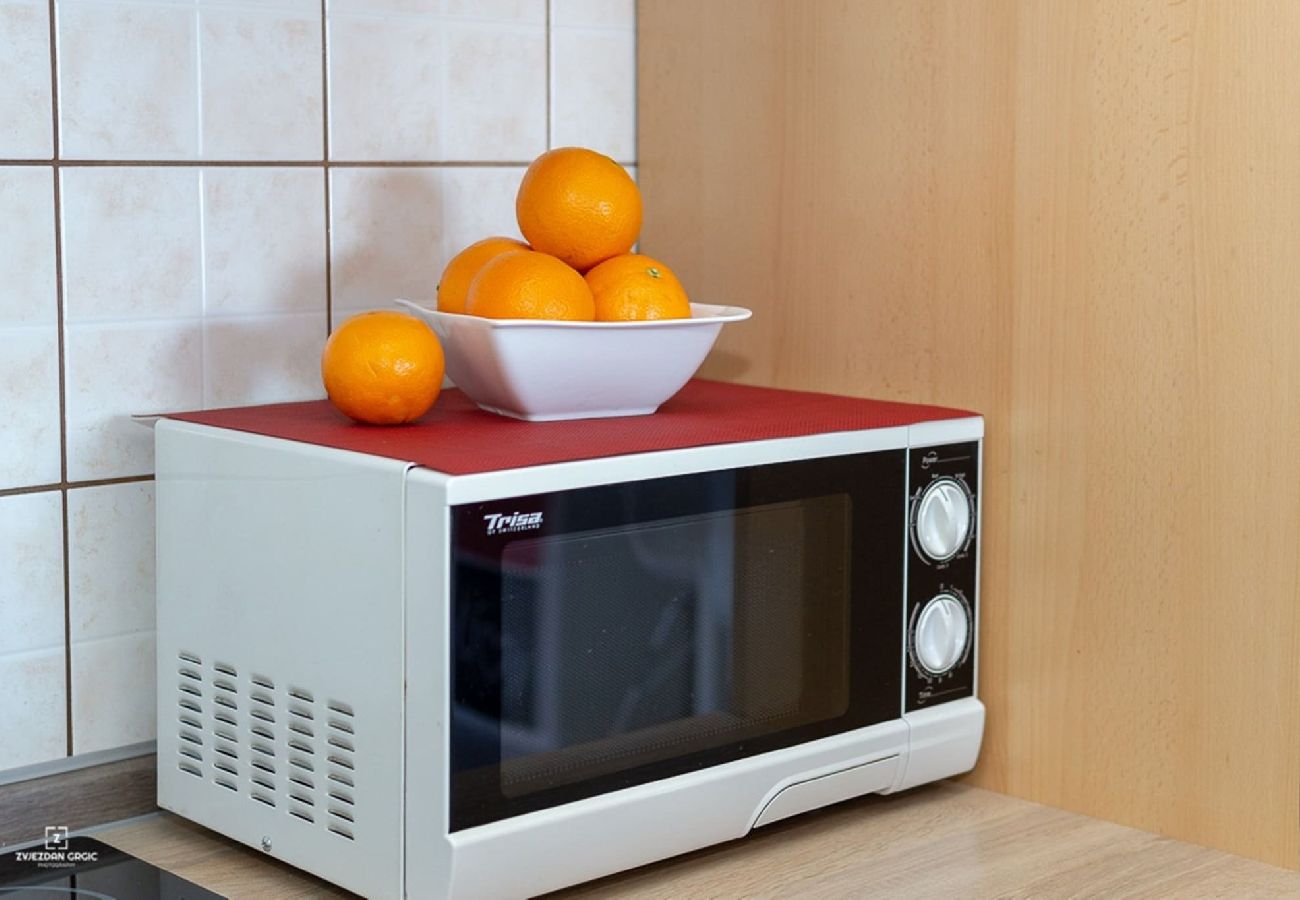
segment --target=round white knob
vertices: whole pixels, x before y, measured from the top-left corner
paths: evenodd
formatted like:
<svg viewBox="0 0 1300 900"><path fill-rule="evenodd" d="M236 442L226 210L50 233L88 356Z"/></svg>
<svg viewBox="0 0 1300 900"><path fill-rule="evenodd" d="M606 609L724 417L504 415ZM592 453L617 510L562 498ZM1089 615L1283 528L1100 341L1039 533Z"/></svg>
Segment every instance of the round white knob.
<svg viewBox="0 0 1300 900"><path fill-rule="evenodd" d="M951 594L943 593L932 598L923 609L917 620L914 636L915 659L926 672L936 675L946 672L959 662L966 650L970 629L969 616L965 605Z"/></svg>
<svg viewBox="0 0 1300 900"><path fill-rule="evenodd" d="M952 478L944 478L932 482L924 491L920 499L915 525L917 542L923 553L936 562L943 562L955 556L965 545L970 534L971 524L971 506L970 495L964 484Z"/></svg>

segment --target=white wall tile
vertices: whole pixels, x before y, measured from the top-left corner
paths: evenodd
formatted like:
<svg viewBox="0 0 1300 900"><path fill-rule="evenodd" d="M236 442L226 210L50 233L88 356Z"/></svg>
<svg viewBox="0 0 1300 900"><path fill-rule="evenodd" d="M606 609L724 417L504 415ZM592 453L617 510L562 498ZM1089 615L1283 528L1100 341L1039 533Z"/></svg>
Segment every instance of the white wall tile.
<svg viewBox="0 0 1300 900"><path fill-rule="evenodd" d="M635 33L629 30L563 28L552 29L552 65L551 146L587 146L623 162L634 162L636 150L636 75Z"/></svg>
<svg viewBox="0 0 1300 900"><path fill-rule="evenodd" d="M0 497L0 732L0 770L62 758L66 750L66 704L64 660L62 521L62 496L56 491Z"/></svg>
<svg viewBox="0 0 1300 900"><path fill-rule="evenodd" d="M440 14L450 17L522 24L544 24L546 19L546 0L329 0L329 14L370 14L390 16L394 14Z"/></svg>
<svg viewBox="0 0 1300 900"><path fill-rule="evenodd" d="M318 160L323 158L322 43L320 5L314 0L272 3L264 7L230 5L204 0L200 3L202 156L208 159L251 160Z"/></svg>
<svg viewBox="0 0 1300 900"><path fill-rule="evenodd" d="M65 158L142 159L193 159L199 151L196 16L192 5L124 2L110 3L62 0L58 15L60 118L60 138Z"/></svg>
<svg viewBox="0 0 1300 900"><path fill-rule="evenodd" d="M62 648L64 641L62 511L62 496L57 490L0 497L0 577L0 656L29 651Z"/></svg>
<svg viewBox="0 0 1300 900"><path fill-rule="evenodd" d="M441 127L436 111L441 95L442 25L435 19L389 19L338 14L329 18L330 120L330 157L345 160L427 160L441 158Z"/></svg>
<svg viewBox="0 0 1300 900"><path fill-rule="evenodd" d="M0 412L0 489L58 482L61 473L59 419L57 305L54 256L53 169L46 167L0 167Z"/></svg>
<svg viewBox="0 0 1300 900"><path fill-rule="evenodd" d="M72 489L68 493L68 517L70 637L76 643L155 629L154 530L154 485L150 481Z"/></svg>
<svg viewBox="0 0 1300 900"><path fill-rule="evenodd" d="M42 0L18 2L0 0L0 159L51 159L53 154L52 91L49 40L48 4Z"/></svg>
<svg viewBox="0 0 1300 900"><path fill-rule="evenodd" d="M59 481L61 472L58 369L58 342L56 325L0 328L0 480L0 489L49 484ZM0 578L4 578L4 570L0 566Z"/></svg>
<svg viewBox="0 0 1300 900"><path fill-rule="evenodd" d="M508 22L516 24L533 24L544 25L546 20L546 0L442 0L442 9L448 16L486 21Z"/></svg>
<svg viewBox="0 0 1300 900"><path fill-rule="evenodd" d="M331 212L333 321L336 326L353 312L390 307L392 299L400 297L426 303L436 302L436 285L443 266L443 169L427 168L384 169L338 168L331 170L332 191Z"/></svg>
<svg viewBox="0 0 1300 900"><path fill-rule="evenodd" d="M208 319L204 322L205 407L214 408L323 398L325 394L320 376L320 357L326 338L326 314L323 302L317 312Z"/></svg>
<svg viewBox="0 0 1300 900"><path fill-rule="evenodd" d="M523 22L492 22L439 15L358 15L339 13L330 16L330 155L335 160L475 160L492 161L529 160L546 148L545 27L528 16Z"/></svg>
<svg viewBox="0 0 1300 900"><path fill-rule="evenodd" d="M71 644L73 753L79 754L114 748L154 739L156 719L155 634L151 631Z"/></svg>
<svg viewBox="0 0 1300 900"><path fill-rule="evenodd" d="M367 14L390 16L394 14L436 14L441 12L443 0L327 0L327 11L329 16Z"/></svg>
<svg viewBox="0 0 1300 900"><path fill-rule="evenodd" d="M505 236L521 240L515 212L515 200L519 185L525 171L524 167L492 167L488 168L456 168L443 170L441 185L443 236L441 256L443 263L470 244L489 236Z"/></svg>
<svg viewBox="0 0 1300 900"><path fill-rule="evenodd" d="M158 0L158 2L176 2L193 4L197 2L200 6L213 8L222 7L241 7L246 9L253 8L260 11L287 12L300 15L313 11L320 16L320 0Z"/></svg>
<svg viewBox="0 0 1300 900"><path fill-rule="evenodd" d="M153 436L151 430L129 420L130 414L195 409L202 404L202 360L201 319L180 319L133 322L73 323L67 325L65 347L68 474L70 480L90 480L152 473L153 467Z"/></svg>
<svg viewBox="0 0 1300 900"><path fill-rule="evenodd" d="M551 27L595 27L619 29L630 31L635 29L635 0L551 0Z"/></svg>
<svg viewBox="0 0 1300 900"><path fill-rule="evenodd" d="M436 284L448 259L466 246L485 237L497 235L520 238L515 216L515 197L524 167L404 168L400 169L336 168L331 173L333 187L331 209L334 326L358 311L391 307L393 298L401 297L430 305L436 302Z"/></svg>
<svg viewBox="0 0 1300 900"><path fill-rule="evenodd" d="M66 318L68 322L198 315L202 310L199 187L198 170L186 167L96 167L62 169L62 186Z"/></svg>
<svg viewBox="0 0 1300 900"><path fill-rule="evenodd" d="M0 327L16 325L53 325L57 320L53 171L52 167L0 167Z"/></svg>
<svg viewBox="0 0 1300 900"><path fill-rule="evenodd" d="M3 738L0 742L0 770L35 764L66 757L66 740L67 702L64 647L60 645L56 648L0 656L0 721L3 725Z"/></svg>
<svg viewBox="0 0 1300 900"><path fill-rule="evenodd" d="M273 168L211 168L203 170L204 272L207 313L219 315L318 311L325 314L325 254L324 173L319 169Z"/></svg>
<svg viewBox="0 0 1300 900"><path fill-rule="evenodd" d="M441 12L443 0L327 0L327 10L329 16L367 14L388 16L394 14L435 14Z"/></svg>
<svg viewBox="0 0 1300 900"><path fill-rule="evenodd" d="M544 28L520 26L509 28L476 23L452 22L447 27L444 74L446 80L443 97L442 159L486 161L529 161L544 151L546 143L545 35Z"/></svg>

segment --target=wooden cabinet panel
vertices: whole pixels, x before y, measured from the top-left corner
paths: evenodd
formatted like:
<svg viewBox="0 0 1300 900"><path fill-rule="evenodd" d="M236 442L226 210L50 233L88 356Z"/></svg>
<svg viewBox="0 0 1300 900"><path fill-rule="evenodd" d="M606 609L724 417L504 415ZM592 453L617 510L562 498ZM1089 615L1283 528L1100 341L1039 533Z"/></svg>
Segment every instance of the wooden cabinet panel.
<svg viewBox="0 0 1300 900"><path fill-rule="evenodd" d="M970 406L987 414L982 692L989 706L988 740L973 781L988 787L1293 867L1300 865L1300 113L1300 6L1285 0L1163 5L1126 0L966 2L639 0L639 172L647 204L642 249L674 266L695 299L753 307L753 321L728 328L705 373L735 380Z"/></svg>

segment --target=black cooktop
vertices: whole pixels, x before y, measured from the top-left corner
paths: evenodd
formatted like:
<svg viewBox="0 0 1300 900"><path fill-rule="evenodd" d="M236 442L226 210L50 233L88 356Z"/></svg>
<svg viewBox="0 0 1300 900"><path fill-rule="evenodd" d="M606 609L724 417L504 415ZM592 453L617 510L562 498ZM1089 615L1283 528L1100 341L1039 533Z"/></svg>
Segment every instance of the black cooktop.
<svg viewBox="0 0 1300 900"><path fill-rule="evenodd" d="M0 856L0 900L57 900L61 898L84 898L90 900L227 900L221 896L94 839L82 837L68 837L54 829L42 843Z"/></svg>

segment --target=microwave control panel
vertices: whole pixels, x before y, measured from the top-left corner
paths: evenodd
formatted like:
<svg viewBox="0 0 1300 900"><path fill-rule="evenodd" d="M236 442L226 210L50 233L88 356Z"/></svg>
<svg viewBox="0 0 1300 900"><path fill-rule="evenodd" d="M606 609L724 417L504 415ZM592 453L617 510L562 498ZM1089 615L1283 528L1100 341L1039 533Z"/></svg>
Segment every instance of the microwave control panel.
<svg viewBox="0 0 1300 900"><path fill-rule="evenodd" d="M905 711L910 712L975 694L975 652L978 521L979 441L909 450L908 556L906 614Z"/></svg>

